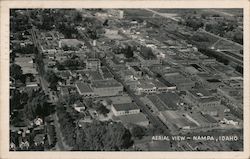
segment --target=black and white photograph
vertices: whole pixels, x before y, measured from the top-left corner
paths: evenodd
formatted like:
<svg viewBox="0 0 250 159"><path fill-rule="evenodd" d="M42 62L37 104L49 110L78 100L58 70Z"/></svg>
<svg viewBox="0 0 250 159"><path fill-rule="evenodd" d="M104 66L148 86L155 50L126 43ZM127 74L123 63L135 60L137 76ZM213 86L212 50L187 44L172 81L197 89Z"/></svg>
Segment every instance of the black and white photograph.
<svg viewBox="0 0 250 159"><path fill-rule="evenodd" d="M245 35L245 16L244 7L227 8L207 7L180 8L142 7L133 8L111 7L60 8L56 7L13 7L8 10L9 31L8 38L8 67L9 71L7 77L9 81L4 84L9 88L6 92L1 90L1 94L9 93L7 100L9 104L5 104L8 121L8 136L0 136L9 140L5 145L10 153L23 152L58 152L94 152L160 152L245 152L250 145L245 145L245 120L250 121L243 111L250 108L245 106L245 83L245 73L250 74L246 71L245 54L250 54L243 48L246 44Z"/></svg>

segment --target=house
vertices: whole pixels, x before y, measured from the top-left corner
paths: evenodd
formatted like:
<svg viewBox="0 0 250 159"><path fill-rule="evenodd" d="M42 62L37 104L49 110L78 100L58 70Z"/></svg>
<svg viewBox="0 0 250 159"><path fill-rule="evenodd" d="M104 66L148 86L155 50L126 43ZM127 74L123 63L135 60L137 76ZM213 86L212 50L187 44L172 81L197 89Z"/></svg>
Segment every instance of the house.
<svg viewBox="0 0 250 159"><path fill-rule="evenodd" d="M86 111L86 109L85 105L81 102L79 101L73 104L73 108L78 112L83 112L85 109Z"/></svg>
<svg viewBox="0 0 250 159"><path fill-rule="evenodd" d="M140 109L139 108L136 104L132 102L132 103L115 104L114 103L111 107L111 111L112 110L115 116L127 115L132 114L136 114L140 113Z"/></svg>

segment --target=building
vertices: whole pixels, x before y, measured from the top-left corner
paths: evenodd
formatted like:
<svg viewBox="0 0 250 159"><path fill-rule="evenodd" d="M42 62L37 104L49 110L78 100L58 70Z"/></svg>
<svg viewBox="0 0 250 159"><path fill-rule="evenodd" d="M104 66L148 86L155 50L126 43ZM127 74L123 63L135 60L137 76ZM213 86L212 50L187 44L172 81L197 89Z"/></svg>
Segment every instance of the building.
<svg viewBox="0 0 250 159"><path fill-rule="evenodd" d="M127 124L132 124L141 126L146 127L149 125L149 121L143 113L137 113L139 114L135 114L123 115L119 116L119 119L122 123Z"/></svg>
<svg viewBox="0 0 250 159"><path fill-rule="evenodd" d="M211 116L207 114L203 114L199 112L194 112L192 113L186 113L185 116L187 119L193 122L200 128L213 128L218 126L219 125L217 120L215 119Z"/></svg>
<svg viewBox="0 0 250 159"><path fill-rule="evenodd" d="M215 97L212 93L205 89L192 89L187 91L187 95L192 102L193 103L198 106L203 107L216 106L220 105L220 100Z"/></svg>
<svg viewBox="0 0 250 159"><path fill-rule="evenodd" d="M85 61L86 65L86 69L94 70L98 70L100 68L101 64L100 60L98 59L90 58L92 59L88 59Z"/></svg>
<svg viewBox="0 0 250 159"><path fill-rule="evenodd" d="M68 96L70 93L68 88L66 87L61 87L60 91L60 95L63 97Z"/></svg>
<svg viewBox="0 0 250 159"><path fill-rule="evenodd" d="M85 105L81 102L79 101L73 104L73 108L78 112L84 112L86 109Z"/></svg>
<svg viewBox="0 0 250 159"><path fill-rule="evenodd" d="M128 69L124 70L121 70L118 72L120 76L121 76L124 81L130 80L134 80L135 78L135 77L132 71Z"/></svg>
<svg viewBox="0 0 250 159"><path fill-rule="evenodd" d="M95 95L100 97L111 96L115 96L120 94L123 90L123 85L115 80L113 79L109 80L104 80L92 81L92 84L91 85Z"/></svg>
<svg viewBox="0 0 250 159"><path fill-rule="evenodd" d="M219 103L221 103L221 100L215 97L212 93L207 90L203 89L193 89L188 91L187 90L187 95L190 100L203 114L207 114L221 118L224 116L224 111L227 109Z"/></svg>
<svg viewBox="0 0 250 159"><path fill-rule="evenodd" d="M124 95L120 96L110 97L109 100L110 100L112 104L120 104L127 103L131 103L132 101L131 97L128 95Z"/></svg>
<svg viewBox="0 0 250 159"><path fill-rule="evenodd" d="M174 84L167 82L169 81L164 81L164 83L159 81L160 80L154 80L152 81L156 87L158 93L161 93L171 91L176 89L176 86Z"/></svg>
<svg viewBox="0 0 250 159"><path fill-rule="evenodd" d="M107 67L101 67L101 71L100 71L104 79L113 79L114 77L112 73L111 73Z"/></svg>
<svg viewBox="0 0 250 159"><path fill-rule="evenodd" d="M94 97L95 94L93 90L90 85L82 82L79 82L75 84L75 85L77 89L78 93L84 97Z"/></svg>
<svg viewBox="0 0 250 159"><path fill-rule="evenodd" d="M140 62L142 67L148 67L154 65L160 64L161 62L161 60L156 58L156 57L152 59L148 59L142 56L141 54L137 53L138 54L133 55L138 58Z"/></svg>
<svg viewBox="0 0 250 159"><path fill-rule="evenodd" d="M112 110L115 116L127 115L132 114L136 114L140 113L140 109L139 108L136 104L132 102L132 103L115 104L114 103L111 107L111 111Z"/></svg>
<svg viewBox="0 0 250 159"><path fill-rule="evenodd" d="M161 111L170 110L178 110L181 104L181 100L177 94L169 92L165 93L151 95L147 95L146 97L147 103L155 113L157 113Z"/></svg>
<svg viewBox="0 0 250 159"><path fill-rule="evenodd" d="M141 77L143 73L139 67L137 66L130 66L129 69L133 72L135 76L137 76Z"/></svg>
<svg viewBox="0 0 250 159"><path fill-rule="evenodd" d="M136 93L139 95L143 93L148 94L156 93L156 86L151 82L143 80L140 80L139 83L138 87L137 85Z"/></svg>
<svg viewBox="0 0 250 159"><path fill-rule="evenodd" d="M195 123L189 120L185 117L185 113L178 111L171 111L167 110L169 111L161 111L159 115L159 117L163 123L169 127L172 131L189 130L196 128L198 126Z"/></svg>
<svg viewBox="0 0 250 159"><path fill-rule="evenodd" d="M187 78L184 76L180 74L176 75L177 74L173 74L169 75L164 75L163 78L170 83L174 84L175 85L177 89L182 90L186 90L190 89L195 86L195 82L188 78Z"/></svg>
<svg viewBox="0 0 250 159"><path fill-rule="evenodd" d="M84 42L80 41L76 39L62 39L60 40L59 40L58 44L59 48L62 48L66 46L69 47L79 48L83 46L84 46Z"/></svg>
<svg viewBox="0 0 250 159"><path fill-rule="evenodd" d="M19 65L21 67L23 74L28 74L28 73L36 75L37 74L39 73L37 72L33 58L34 57L28 56L26 57L16 57L15 60L15 64Z"/></svg>

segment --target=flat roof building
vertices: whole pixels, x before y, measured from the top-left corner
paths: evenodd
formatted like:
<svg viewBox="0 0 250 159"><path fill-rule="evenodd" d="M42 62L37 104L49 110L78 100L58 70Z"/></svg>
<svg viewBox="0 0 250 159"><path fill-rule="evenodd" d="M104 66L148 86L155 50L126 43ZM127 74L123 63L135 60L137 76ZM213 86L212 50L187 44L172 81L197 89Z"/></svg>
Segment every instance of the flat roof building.
<svg viewBox="0 0 250 159"><path fill-rule="evenodd" d="M75 85L79 94L85 97L94 97L94 92L90 85L82 82L78 82L80 83L76 83Z"/></svg>
<svg viewBox="0 0 250 159"><path fill-rule="evenodd" d="M133 102L131 103L115 104L112 105L111 109L113 112L115 116L127 115L132 114L138 114L140 111L139 107L134 103Z"/></svg>
<svg viewBox="0 0 250 159"><path fill-rule="evenodd" d="M143 113L137 113L139 114L135 114L123 115L119 116L119 119L122 123L127 124L133 124L146 127L149 125L149 121Z"/></svg>
<svg viewBox="0 0 250 159"><path fill-rule="evenodd" d="M95 94L96 95L101 97L108 96L115 96L120 94L123 90L123 85L117 81L113 79L109 80L103 80L93 81L91 85Z"/></svg>

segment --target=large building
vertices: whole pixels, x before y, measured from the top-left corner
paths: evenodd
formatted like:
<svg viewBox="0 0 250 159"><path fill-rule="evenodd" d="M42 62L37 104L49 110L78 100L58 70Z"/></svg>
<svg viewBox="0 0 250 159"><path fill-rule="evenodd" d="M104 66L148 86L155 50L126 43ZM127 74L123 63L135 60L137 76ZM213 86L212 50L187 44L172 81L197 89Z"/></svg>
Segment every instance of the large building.
<svg viewBox="0 0 250 159"><path fill-rule="evenodd" d="M126 124L130 124L142 126L147 127L149 125L149 121L143 113L139 113L135 114L123 115L119 116L119 120L123 123Z"/></svg>
<svg viewBox="0 0 250 159"><path fill-rule="evenodd" d="M208 114L214 116L220 117L221 119L224 115L224 111L227 109L219 103L221 103L221 100L215 97L212 93L205 89L193 89L188 91L187 90L187 95L191 102L204 114Z"/></svg>
<svg viewBox="0 0 250 159"><path fill-rule="evenodd" d="M156 58L150 59L148 59L142 56L141 54L137 53L138 54L133 55L138 58L140 62L142 67L148 67L154 65L160 64L161 62L161 60Z"/></svg>
<svg viewBox="0 0 250 159"><path fill-rule="evenodd" d="M113 112L115 116L128 115L132 114L136 114L140 113L140 110L138 106L134 103L124 103L122 104L113 104L111 108L111 109Z"/></svg>
<svg viewBox="0 0 250 159"><path fill-rule="evenodd" d="M163 78L170 83L176 86L177 89L182 90L186 90L191 89L194 85L195 87L195 82L188 78L180 74L173 74L169 75L164 75Z"/></svg>
<svg viewBox="0 0 250 159"><path fill-rule="evenodd" d="M94 94L95 96L93 89L89 86L90 85L82 82L78 82L80 83L76 83L76 87L79 94L85 97L94 97Z"/></svg>
<svg viewBox="0 0 250 159"><path fill-rule="evenodd" d="M93 81L91 87L92 85L93 92L94 90L94 94L100 97L111 96L115 96L120 94L123 90L123 85L115 80L113 79L109 80L101 80Z"/></svg>
<svg viewBox="0 0 250 159"><path fill-rule="evenodd" d="M220 100L213 95L212 93L205 89L192 89L187 91L187 94L189 98L192 102L193 103L198 106L203 107L201 106L207 107L212 106L216 106L220 105Z"/></svg>
<svg viewBox="0 0 250 159"><path fill-rule="evenodd" d="M183 113L178 111L162 111L161 113L160 111L159 117L165 125L166 125L172 130L178 131L181 130L188 130L196 128L198 126L195 123L187 119Z"/></svg>

